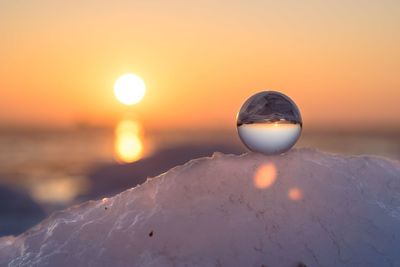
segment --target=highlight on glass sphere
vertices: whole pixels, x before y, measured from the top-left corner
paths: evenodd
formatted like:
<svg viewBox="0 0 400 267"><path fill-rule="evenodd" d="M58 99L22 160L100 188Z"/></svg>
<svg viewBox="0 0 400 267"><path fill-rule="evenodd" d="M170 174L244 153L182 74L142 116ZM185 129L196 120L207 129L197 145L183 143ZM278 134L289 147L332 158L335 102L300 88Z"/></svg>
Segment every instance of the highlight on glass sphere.
<svg viewBox="0 0 400 267"><path fill-rule="evenodd" d="M240 139L250 151L262 153L267 155L280 154L286 152L296 143L300 136L302 128L302 121L299 109L293 101L287 96L279 92L273 91L264 91L255 94L245 101L240 110L237 116L237 128Z"/></svg>

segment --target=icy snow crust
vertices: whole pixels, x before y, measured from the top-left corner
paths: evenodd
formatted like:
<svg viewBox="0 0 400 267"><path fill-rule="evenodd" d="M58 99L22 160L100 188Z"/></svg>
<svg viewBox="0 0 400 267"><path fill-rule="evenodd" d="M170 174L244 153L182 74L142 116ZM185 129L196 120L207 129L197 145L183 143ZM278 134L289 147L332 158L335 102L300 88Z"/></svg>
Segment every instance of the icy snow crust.
<svg viewBox="0 0 400 267"><path fill-rule="evenodd" d="M175 168L134 188L108 199L89 202L55 214L32 229L17 237L7 237L0 239L0 266L272 266L296 266L300 263L310 266L400 266L400 162L373 157L347 157L323 153L315 150L301 149L277 156L265 156L253 153L236 156L217 153L211 158L201 158ZM270 187L262 189L256 187L252 178L262 164L273 164L276 168L276 180ZM292 199L288 194L291 188L296 188L302 197Z"/></svg>

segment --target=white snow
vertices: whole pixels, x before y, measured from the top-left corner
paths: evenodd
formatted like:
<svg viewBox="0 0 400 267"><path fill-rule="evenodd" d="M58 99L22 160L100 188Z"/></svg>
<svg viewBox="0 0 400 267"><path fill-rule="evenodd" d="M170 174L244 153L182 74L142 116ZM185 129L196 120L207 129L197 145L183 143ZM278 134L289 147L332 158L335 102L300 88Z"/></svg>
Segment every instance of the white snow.
<svg viewBox="0 0 400 267"><path fill-rule="evenodd" d="M216 153L213 157L194 160L111 198L86 203L55 214L32 229L17 237L0 238L0 266L219 266L298 266L302 263L308 266L400 266L400 162L366 156L350 157L328 154L308 149L299 149L277 156L267 156L251 153L238 156Z"/></svg>

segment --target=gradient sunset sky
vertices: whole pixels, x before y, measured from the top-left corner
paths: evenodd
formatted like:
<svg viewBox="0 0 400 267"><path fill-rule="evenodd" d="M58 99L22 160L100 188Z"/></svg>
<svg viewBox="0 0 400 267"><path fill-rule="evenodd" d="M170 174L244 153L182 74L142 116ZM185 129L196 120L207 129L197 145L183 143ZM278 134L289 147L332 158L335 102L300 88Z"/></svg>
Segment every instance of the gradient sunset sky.
<svg viewBox="0 0 400 267"><path fill-rule="evenodd" d="M68 126L80 122L102 125L112 125L128 112L136 115L147 127L159 129L194 127L233 127L237 111L246 98L257 91L272 89L285 93L297 103L302 113L305 127L350 127L383 128L400 124L400 1L150 1L31 1L7 0L0 2L0 126ZM135 73L143 78L147 86L147 92L142 102L129 109L118 103L113 94L113 84L119 76L128 72Z"/></svg>

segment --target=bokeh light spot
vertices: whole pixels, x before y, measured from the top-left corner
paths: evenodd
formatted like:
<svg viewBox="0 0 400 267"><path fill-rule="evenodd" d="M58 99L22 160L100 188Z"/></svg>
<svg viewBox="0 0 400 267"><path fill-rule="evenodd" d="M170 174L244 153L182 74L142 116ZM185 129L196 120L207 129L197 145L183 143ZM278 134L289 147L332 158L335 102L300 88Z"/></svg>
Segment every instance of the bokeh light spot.
<svg viewBox="0 0 400 267"><path fill-rule="evenodd" d="M293 187L289 189L288 194L289 199L293 200L294 201L299 201L303 198L303 194L301 190L300 189L296 187Z"/></svg>
<svg viewBox="0 0 400 267"><path fill-rule="evenodd" d="M256 171L254 177L254 186L257 188L261 189L265 189L273 185L276 179L277 174L277 170L274 164L272 163L268 163L261 165Z"/></svg>

